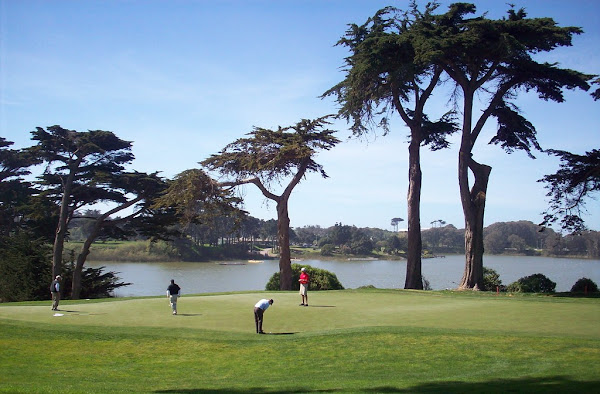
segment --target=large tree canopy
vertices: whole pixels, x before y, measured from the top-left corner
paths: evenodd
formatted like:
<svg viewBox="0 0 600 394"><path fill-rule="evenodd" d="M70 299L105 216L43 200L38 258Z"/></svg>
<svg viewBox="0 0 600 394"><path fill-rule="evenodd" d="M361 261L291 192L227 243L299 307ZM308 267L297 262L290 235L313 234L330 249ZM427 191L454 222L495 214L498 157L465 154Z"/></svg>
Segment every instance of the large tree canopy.
<svg viewBox="0 0 600 394"><path fill-rule="evenodd" d="M284 127L279 126L276 130L255 127L248 138L241 138L229 144L219 153L203 161L202 164L211 169L216 170L223 176L235 178L235 182L243 181L247 183L257 180L264 186L268 186L285 178L297 174L300 167L306 172L320 172L323 177L327 177L323 167L314 160L314 156L319 149L328 150L334 147L340 141L333 135L336 131L322 128L329 124L329 115L313 120L304 119L292 126Z"/></svg>
<svg viewBox="0 0 600 394"><path fill-rule="evenodd" d="M35 157L46 163L45 171L40 177L40 185L45 188L44 197L53 198L59 201L60 211L57 225L53 251L53 264L52 275L55 276L61 273L64 242L68 228L68 223L77 209L88 204L105 200L114 196L113 191L98 187L101 178L123 171L123 165L131 162L135 158L131 152L131 142L121 140L113 133L108 131L96 130L81 132L65 129L59 126L51 126L46 129L39 127L31 132L32 139L38 143L26 150Z"/></svg>
<svg viewBox="0 0 600 394"><path fill-rule="evenodd" d="M290 221L288 213L288 201L293 190L307 172L318 172L324 177L328 177L322 166L315 161L314 157L319 150L330 150L340 141L334 135L335 131L324 128L330 124L328 115L314 120L304 119L292 126L278 128L274 130L257 127L245 138L241 138L229 144L220 152L200 163L210 170L219 172L225 179L219 183L223 187L234 187L239 185L252 183L258 187L264 196L277 203L278 235L280 250L280 285L282 290L291 290L292 284L291 258L289 244L289 233ZM281 184L286 179L290 179L282 192L279 196L269 188L274 184Z"/></svg>

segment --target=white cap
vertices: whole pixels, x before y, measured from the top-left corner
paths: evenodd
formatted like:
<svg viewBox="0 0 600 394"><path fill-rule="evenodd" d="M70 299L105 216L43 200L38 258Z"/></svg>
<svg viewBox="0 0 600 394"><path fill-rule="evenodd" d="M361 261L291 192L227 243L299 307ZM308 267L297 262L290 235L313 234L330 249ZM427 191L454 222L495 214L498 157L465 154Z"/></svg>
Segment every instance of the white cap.
<svg viewBox="0 0 600 394"><path fill-rule="evenodd" d="M301 271L305 271L305 270L304 266L301 270Z"/></svg>

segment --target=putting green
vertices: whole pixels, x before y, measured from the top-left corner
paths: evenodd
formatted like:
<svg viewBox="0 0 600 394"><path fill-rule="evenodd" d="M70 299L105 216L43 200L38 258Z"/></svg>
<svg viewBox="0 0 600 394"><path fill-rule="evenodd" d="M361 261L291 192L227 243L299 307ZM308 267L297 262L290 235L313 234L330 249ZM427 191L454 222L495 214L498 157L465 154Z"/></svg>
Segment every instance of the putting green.
<svg viewBox="0 0 600 394"><path fill-rule="evenodd" d="M178 304L179 315L171 315L167 298L119 299L107 302L80 301L62 303L58 312L50 310L50 302L32 306L4 304L0 308L0 319L27 321L63 325L165 327L252 333L254 329L253 306L260 298L274 298L274 305L265 312L264 331L276 333L321 333L328 331L382 326L417 327L451 330L478 330L502 333L529 333L538 335L600 338L600 299L576 299L549 297L511 297L506 295L479 297L440 292L425 292L392 290L372 291L346 291L309 292L310 307L299 307L300 298L296 292L263 292L186 296L182 297Z"/></svg>

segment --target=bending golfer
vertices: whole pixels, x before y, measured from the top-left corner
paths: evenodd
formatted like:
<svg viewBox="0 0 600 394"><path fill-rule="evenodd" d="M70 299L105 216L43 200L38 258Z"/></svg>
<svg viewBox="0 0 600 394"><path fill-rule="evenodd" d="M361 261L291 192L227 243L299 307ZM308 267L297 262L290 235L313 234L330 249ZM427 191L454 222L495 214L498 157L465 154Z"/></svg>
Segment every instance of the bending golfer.
<svg viewBox="0 0 600 394"><path fill-rule="evenodd" d="M254 309L254 315L255 319L256 331L259 334L265 334L262 329L263 317L264 313L269 306L273 304L273 299L262 299L256 303Z"/></svg>
<svg viewBox="0 0 600 394"><path fill-rule="evenodd" d="M310 279L309 275L305 272L307 270L303 267L301 270L300 279L299 277L300 287L299 295L300 293L302 300L302 304L301 302L300 306L308 306L308 300L307 291Z"/></svg>
<svg viewBox="0 0 600 394"><path fill-rule="evenodd" d="M177 315L177 300L180 296L181 291L180 287L176 284L175 283L173 279L171 279L171 282L167 289L167 297L169 298L171 309L172 307L172 313L173 315Z"/></svg>

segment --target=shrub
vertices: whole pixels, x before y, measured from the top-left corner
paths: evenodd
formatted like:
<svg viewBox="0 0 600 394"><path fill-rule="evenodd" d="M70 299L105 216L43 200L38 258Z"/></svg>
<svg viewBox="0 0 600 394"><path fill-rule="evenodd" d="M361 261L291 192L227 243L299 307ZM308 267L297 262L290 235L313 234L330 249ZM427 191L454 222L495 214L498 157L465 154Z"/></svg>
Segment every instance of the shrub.
<svg viewBox="0 0 600 394"><path fill-rule="evenodd" d="M328 256L329 256L333 255L335 248L335 246L331 244L326 244L321 247L321 255Z"/></svg>
<svg viewBox="0 0 600 394"><path fill-rule="evenodd" d="M9 237L0 237L0 278L0 302L9 302L31 300L44 300L50 298L49 288L51 280L51 248L42 241L32 239L23 233Z"/></svg>
<svg viewBox="0 0 600 394"><path fill-rule="evenodd" d="M483 266L484 275L483 280L484 291L495 291L499 288L500 291L506 291L506 286L503 285L498 273L494 270Z"/></svg>
<svg viewBox="0 0 600 394"><path fill-rule="evenodd" d="M339 252L344 255L351 255L354 253L349 245L342 245L340 246L339 247Z"/></svg>
<svg viewBox="0 0 600 394"><path fill-rule="evenodd" d="M374 248L374 244L373 243L370 239L366 238L362 238L358 240L351 243L351 250L353 254L364 255L368 255L372 253Z"/></svg>
<svg viewBox="0 0 600 394"><path fill-rule="evenodd" d="M84 299L101 298L108 298L114 296L114 290L120 287L131 285L131 283L120 282L120 278L117 276L118 272L110 271L105 271L106 267L102 266L98 268L84 267L82 271L80 298ZM63 272L63 280L61 284L62 294L65 298L70 297L72 287L73 263L65 265Z"/></svg>
<svg viewBox="0 0 600 394"><path fill-rule="evenodd" d="M521 278L517 281L509 285L507 289L510 292L539 293L555 293L556 283L552 281L544 275L540 273L525 277Z"/></svg>
<svg viewBox="0 0 600 394"><path fill-rule="evenodd" d="M590 279L584 277L577 280L575 284L571 288L570 292L576 293L593 292L597 292L599 291L598 287L595 282Z"/></svg>
<svg viewBox="0 0 600 394"><path fill-rule="evenodd" d="M306 272L310 277L310 281L309 290L343 290L344 288L337 278L335 274L326 270L312 267L307 265L305 266L295 263L291 265L292 271L292 286L293 290L299 290L299 283L298 281L300 276L301 268L306 268ZM276 272L271 277L266 285L265 290L272 291L280 290L280 273Z"/></svg>

